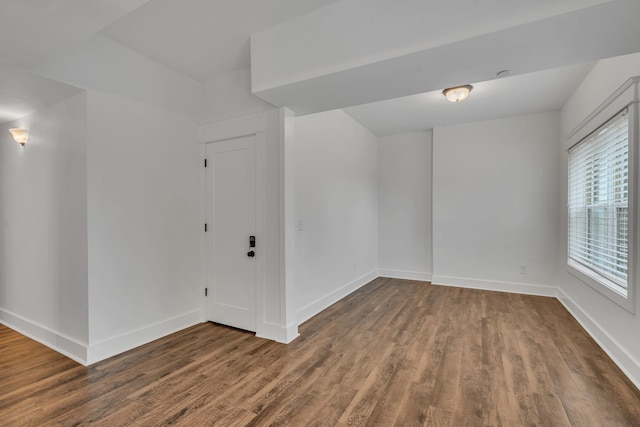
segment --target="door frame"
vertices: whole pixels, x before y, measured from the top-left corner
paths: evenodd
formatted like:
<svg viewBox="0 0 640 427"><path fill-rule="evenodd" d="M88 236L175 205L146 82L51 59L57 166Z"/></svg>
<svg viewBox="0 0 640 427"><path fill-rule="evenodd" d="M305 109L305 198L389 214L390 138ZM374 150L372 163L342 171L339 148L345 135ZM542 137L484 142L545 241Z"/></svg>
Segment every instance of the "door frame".
<svg viewBox="0 0 640 427"><path fill-rule="evenodd" d="M266 120L263 114L257 114L210 124L200 127L199 139L201 146L200 199L201 221L204 232L204 225L207 221L207 193L206 176L207 170L204 166L207 145L232 139L255 135L255 159L256 169L255 174L256 184L255 189L256 225L256 294L255 298L256 310L256 336L265 336L265 277L266 273L265 246L265 201L266 190L265 185L266 180L265 165L265 142ZM211 264L207 247L207 236L205 232L201 233L200 245L201 251L200 274L202 286L202 305L203 321L208 321L207 300L204 294L204 290L207 286L207 274Z"/></svg>

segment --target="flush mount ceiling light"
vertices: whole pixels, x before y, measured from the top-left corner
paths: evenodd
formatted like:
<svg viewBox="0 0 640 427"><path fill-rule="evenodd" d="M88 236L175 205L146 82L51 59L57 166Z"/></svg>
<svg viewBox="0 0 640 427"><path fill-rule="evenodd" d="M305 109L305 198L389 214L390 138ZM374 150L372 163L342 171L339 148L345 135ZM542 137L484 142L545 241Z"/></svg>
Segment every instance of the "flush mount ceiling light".
<svg viewBox="0 0 640 427"><path fill-rule="evenodd" d="M15 141L23 146L25 145L28 139L29 132L25 129L19 128L12 128L8 130L12 135Z"/></svg>
<svg viewBox="0 0 640 427"><path fill-rule="evenodd" d="M444 89L443 92L444 96L451 102L456 102L456 103L460 102L464 100L468 97L470 92L474 87L470 85L464 85L462 86L455 87Z"/></svg>

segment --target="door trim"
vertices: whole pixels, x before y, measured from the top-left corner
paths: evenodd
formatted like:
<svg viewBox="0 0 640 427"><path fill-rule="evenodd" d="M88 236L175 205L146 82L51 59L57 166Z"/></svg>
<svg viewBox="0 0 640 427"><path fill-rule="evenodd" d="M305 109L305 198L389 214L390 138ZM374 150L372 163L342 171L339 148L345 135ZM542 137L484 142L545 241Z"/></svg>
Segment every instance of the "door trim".
<svg viewBox="0 0 640 427"><path fill-rule="evenodd" d="M206 211L207 190L206 185L206 170L204 166L207 145L227 140L249 136L255 136L256 173L255 201L256 211L256 252L261 255L265 253L265 203L266 199L265 142L266 120L263 113L235 118L219 122L201 125L199 129L199 141L201 145L200 174L200 214L202 227L207 222ZM256 335L265 337L265 331L268 327L265 322L265 285L266 267L265 256L257 256L256 261ZM202 322L207 321L207 300L204 294L204 290L207 285L207 273L208 259L206 233L202 232L200 242L201 253L200 268L202 299L201 305L202 311Z"/></svg>

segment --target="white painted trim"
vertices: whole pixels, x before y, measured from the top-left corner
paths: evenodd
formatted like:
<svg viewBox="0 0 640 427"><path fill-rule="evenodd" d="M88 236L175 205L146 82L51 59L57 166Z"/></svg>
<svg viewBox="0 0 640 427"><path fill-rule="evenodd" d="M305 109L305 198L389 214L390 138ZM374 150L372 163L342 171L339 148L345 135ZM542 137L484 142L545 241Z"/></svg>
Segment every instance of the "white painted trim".
<svg viewBox="0 0 640 427"><path fill-rule="evenodd" d="M559 288L552 286L494 281L435 275L432 281L432 285L450 286L530 295L555 297L579 323L587 333L603 350L624 373L636 387L640 390L640 361L632 354L626 350L614 339L592 318L585 312Z"/></svg>
<svg viewBox="0 0 640 427"><path fill-rule="evenodd" d="M277 341L281 329L280 325L274 323L268 322L263 322L258 329L255 335L256 337L274 341Z"/></svg>
<svg viewBox="0 0 640 427"><path fill-rule="evenodd" d="M83 365L87 365L87 355L88 351L87 344L83 343L54 330L27 319L21 316L0 308L0 323L46 346Z"/></svg>
<svg viewBox="0 0 640 427"><path fill-rule="evenodd" d="M193 311L167 319L145 327L130 331L120 335L95 343L90 344L87 350L87 364L92 364L127 351L195 325L201 323L203 315L201 308Z"/></svg>
<svg viewBox="0 0 640 427"><path fill-rule="evenodd" d="M201 232L199 237L200 251L200 282L201 302L200 306L202 311L202 322L206 321L207 311L207 299L205 296L205 290L208 286L207 241L207 233ZM204 167L204 162L206 158L206 144L201 144L201 160L199 176L200 204L200 225L202 228L207 221L207 168Z"/></svg>
<svg viewBox="0 0 640 427"><path fill-rule="evenodd" d="M557 298L560 302L602 349L624 373L635 386L640 390L640 361L627 351L614 339L592 318L584 311L559 288Z"/></svg>
<svg viewBox="0 0 640 427"><path fill-rule="evenodd" d="M299 324L296 320L288 325L284 329L279 337L278 342L287 344L291 342L299 336L298 328Z"/></svg>
<svg viewBox="0 0 640 427"><path fill-rule="evenodd" d="M594 130L594 126L589 124L592 122L603 123L616 114L628 105L634 102L638 102L637 90L634 86L640 82L640 76L630 78L626 81L611 95L604 101L600 105L572 130L565 136L565 148L570 148L589 134Z"/></svg>
<svg viewBox="0 0 640 427"><path fill-rule="evenodd" d="M579 124L576 128L569 133L563 142L564 148L569 150L625 108L628 108L629 126L629 182L637 182L638 172L638 109L639 97L638 88L640 81L640 76L630 78L624 83ZM566 271L610 300L629 312L635 315L636 291L638 274L637 269L640 241L640 235L637 231L638 227L638 191L637 186L631 186L629 196L629 239L628 258L629 262L627 295L624 296L588 273L588 268L582 270L571 264L569 258L567 236L564 237L567 247L565 266Z"/></svg>
<svg viewBox="0 0 640 427"><path fill-rule="evenodd" d="M256 134L265 131L266 127L266 118L264 113L257 113L255 114L242 116L226 120L202 124L199 127L199 143L208 143L247 136Z"/></svg>
<svg viewBox="0 0 640 427"><path fill-rule="evenodd" d="M85 344L3 309L0 309L0 323L84 365L100 361L202 322L203 316L202 310L197 310L124 334L93 344L87 348ZM560 289L552 286L537 285L443 276L433 276L433 285L450 286L542 296L556 297L559 301L584 329L623 372L638 389L640 389L640 361L620 345L615 339L611 338L603 328ZM374 271L361 277L326 296L298 310L297 315L302 323L371 281L379 277ZM264 321L262 330L257 337L288 344L298 336L298 323L295 322L285 327ZM380 272L397 272L401 270L380 270Z"/></svg>
<svg viewBox="0 0 640 427"><path fill-rule="evenodd" d="M480 279L434 275L432 278L432 285L449 286L476 289L522 294L531 295L557 297L557 288L552 286L524 283L507 282L499 281L495 281Z"/></svg>
<svg viewBox="0 0 640 427"><path fill-rule="evenodd" d="M266 160L265 156L266 146L266 141L265 132L260 132L255 135L256 156L255 209L256 207L255 222L255 231L257 238L256 247L256 251L258 255L255 259L256 263L256 285L255 306L256 322L255 320L256 334L264 327L265 312L266 286L267 281L266 276L267 267L266 262L266 196Z"/></svg>
<svg viewBox="0 0 640 427"><path fill-rule="evenodd" d="M296 212L295 203L295 114L290 110L284 107L278 109L278 138L279 160L279 186L280 240L280 281L279 285L280 315L279 320L282 325L287 325L287 331L284 337L280 336L282 340L288 342L298 336L298 321L294 311L295 307L293 293L294 284L296 283L295 264L297 257L295 231Z"/></svg>
<svg viewBox="0 0 640 427"><path fill-rule="evenodd" d="M288 172L285 177L285 159L287 156L286 149L285 128L286 112L284 108L278 108L277 113L278 145L278 189L279 229L279 278L278 287L279 293L278 297L280 306L279 321L283 324L287 324L287 316L286 309L287 301L286 297L287 285L287 279L292 285L293 269L290 265L292 261L287 263L288 251L290 256L295 257L295 241L292 241L293 245L287 244L286 240L290 233L287 229L287 221L291 215L292 204L287 205L290 196L286 195L289 185L287 184ZM292 162L290 162L288 167L292 168ZM289 271L286 269L289 265Z"/></svg>
<svg viewBox="0 0 640 427"><path fill-rule="evenodd" d="M278 325L270 322L265 322L262 329L261 333L256 333L256 337L272 340L284 344L288 344L292 341L299 336L298 329L298 323L294 322L289 325L285 326Z"/></svg>
<svg viewBox="0 0 640 427"><path fill-rule="evenodd" d="M206 158L206 148L207 144L248 136L255 136L256 158L256 192L255 196L256 214L256 226L257 249L258 253L265 253L266 222L265 202L266 198L266 134L267 120L266 113L261 112L216 122L201 125L199 129L199 140L203 147L203 158ZM264 319L266 292L266 264L263 257L259 256L256 260L256 336L265 337L272 336ZM206 288L209 268L207 249L206 234L202 233L200 243L202 252L200 269L202 276L201 281ZM206 186L206 171L203 166L201 174L201 200L200 207L204 225L207 221L207 202L208 192ZM207 300L203 293L202 307L204 319L209 319Z"/></svg>
<svg viewBox="0 0 640 427"><path fill-rule="evenodd" d="M407 271L403 270L385 269L378 269L378 277L384 277L397 279L412 280L431 282L432 278L432 273L422 272Z"/></svg>
<svg viewBox="0 0 640 427"><path fill-rule="evenodd" d="M377 270L376 270L364 275L346 284L334 291L318 299L296 311L296 319L300 325L322 311L344 298L348 295L370 282L378 277Z"/></svg>

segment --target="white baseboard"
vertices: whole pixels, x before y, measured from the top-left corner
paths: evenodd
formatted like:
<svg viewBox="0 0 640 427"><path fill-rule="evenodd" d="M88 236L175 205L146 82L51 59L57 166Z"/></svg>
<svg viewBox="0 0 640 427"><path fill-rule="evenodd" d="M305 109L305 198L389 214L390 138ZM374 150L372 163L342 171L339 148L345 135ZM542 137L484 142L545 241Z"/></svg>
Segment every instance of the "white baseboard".
<svg viewBox="0 0 640 427"><path fill-rule="evenodd" d="M599 324L579 307L579 306L560 289L558 289L558 299L569 312L579 323L583 328L624 373L636 387L640 390L640 362L631 354L626 351L616 340L609 336L605 330L601 328Z"/></svg>
<svg viewBox="0 0 640 427"><path fill-rule="evenodd" d="M0 323L64 355L84 365L87 365L87 344L81 342L49 328L27 319L21 316L0 308Z"/></svg>
<svg viewBox="0 0 640 427"><path fill-rule="evenodd" d="M340 300L366 284L379 277L377 270L374 270L341 287L327 295L320 298L296 311L296 319L300 325L322 311Z"/></svg>
<svg viewBox="0 0 640 427"><path fill-rule="evenodd" d="M290 324L284 329L283 333L279 337L278 342L287 344L291 342L299 336L298 327L298 322L296 321Z"/></svg>
<svg viewBox="0 0 640 427"><path fill-rule="evenodd" d="M283 326L269 322L265 322L256 334L257 337L274 341L281 343L287 344L291 342L299 336L298 329L298 322L293 322L287 326Z"/></svg>
<svg viewBox="0 0 640 427"><path fill-rule="evenodd" d="M274 341L276 341L281 332L281 326L277 324L268 322L264 322L263 324L258 327L256 333L256 337Z"/></svg>
<svg viewBox="0 0 640 427"><path fill-rule="evenodd" d="M583 328L625 374L636 387L640 390L640 361L627 351L614 339L592 318L585 312L559 288L554 286L505 282L435 275L432 279L432 284L436 285L460 287L496 291L541 296L555 297L580 324Z"/></svg>
<svg viewBox="0 0 640 427"><path fill-rule="evenodd" d="M389 269L378 269L378 276L381 277L400 279L409 280L424 281L431 282L432 278L432 273L410 271Z"/></svg>
<svg viewBox="0 0 640 427"><path fill-rule="evenodd" d="M87 363L92 364L150 342L194 325L201 323L203 318L201 308L151 325L141 328L95 343L91 344L87 350Z"/></svg>
<svg viewBox="0 0 640 427"><path fill-rule="evenodd" d="M523 283L495 281L448 276L433 275L432 280L432 285L450 286L494 291L514 293L531 295L557 297L558 293L558 289L553 286Z"/></svg>
<svg viewBox="0 0 640 427"><path fill-rule="evenodd" d="M585 330L608 355L633 383L640 390L640 361L626 350L559 288L552 286L484 280L447 276L434 276L427 279L425 273L417 273L394 270L381 270L368 273L304 307L296 312L297 322L302 323L356 290L378 277L395 277L403 279L432 281L434 285L450 286L533 295L556 297ZM87 346L86 344L6 310L0 308L0 323L84 365L88 365L118 354L202 322L204 318L200 309ZM289 343L298 336L298 323L294 322L286 326L266 322L257 336L283 343Z"/></svg>

